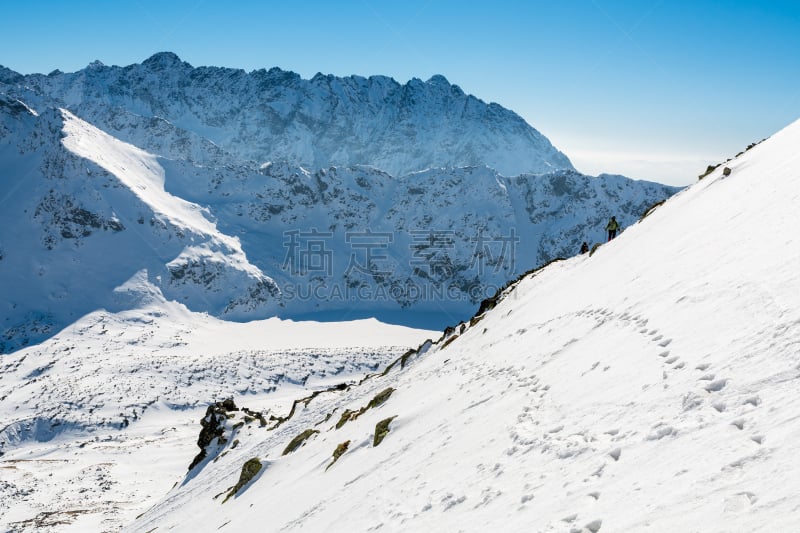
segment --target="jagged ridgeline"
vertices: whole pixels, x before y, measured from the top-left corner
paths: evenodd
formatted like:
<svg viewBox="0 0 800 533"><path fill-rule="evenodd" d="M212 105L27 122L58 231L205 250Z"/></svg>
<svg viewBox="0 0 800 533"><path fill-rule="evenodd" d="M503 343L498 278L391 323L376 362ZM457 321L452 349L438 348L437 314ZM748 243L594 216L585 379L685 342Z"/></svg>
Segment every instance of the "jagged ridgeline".
<svg viewBox="0 0 800 533"><path fill-rule="evenodd" d="M386 76L344 77L318 74L308 81L296 74L276 68L251 71L214 67L194 67L167 52L157 54L140 64L110 68L97 61L79 72L23 76L1 68L0 82L29 88L38 96L65 107L100 128L155 154L207 162L226 160L223 151L239 160L249 160L259 163L284 160L310 169L352 165L370 165L396 176L434 167L490 166L505 175L573 168L568 158L519 116L497 104L487 104L437 75L425 82L415 78L403 85Z"/></svg>
<svg viewBox="0 0 800 533"><path fill-rule="evenodd" d="M594 177L581 175L549 141L513 112L470 96L440 76L401 84L383 76L340 78L318 75L309 81L279 69L253 71L191 66L172 54L160 53L140 64L110 68L96 62L79 72L21 75L0 67L0 195L5 201L0 217L0 276L19 281L8 287L0 304L0 352L42 339L94 309L123 310L162 299L179 301L191 310L238 321L271 316L351 319L373 315L386 321L437 329L471 316L479 302L522 273L554 258L575 255L582 243L603 240L605 220L613 213L624 227L635 222L649 206L677 192L676 188L609 175Z"/></svg>

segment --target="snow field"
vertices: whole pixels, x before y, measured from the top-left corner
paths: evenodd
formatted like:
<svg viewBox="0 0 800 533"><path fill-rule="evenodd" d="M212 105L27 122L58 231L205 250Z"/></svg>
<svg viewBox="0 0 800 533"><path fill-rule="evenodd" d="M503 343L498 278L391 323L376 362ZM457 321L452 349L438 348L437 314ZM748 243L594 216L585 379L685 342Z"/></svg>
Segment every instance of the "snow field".
<svg viewBox="0 0 800 533"><path fill-rule="evenodd" d="M268 320L237 324L190 312L180 305L161 301L148 308L114 314L102 311L90 314L43 344L3 356L0 384L1 411L0 442L0 468L4 472L0 488L0 527L18 531L85 531L116 530L139 515L183 478L196 453L200 422L208 403L233 396L240 405L273 416L285 416L295 397L342 382L358 381L364 373L376 370L431 333L367 320L338 324Z"/></svg>

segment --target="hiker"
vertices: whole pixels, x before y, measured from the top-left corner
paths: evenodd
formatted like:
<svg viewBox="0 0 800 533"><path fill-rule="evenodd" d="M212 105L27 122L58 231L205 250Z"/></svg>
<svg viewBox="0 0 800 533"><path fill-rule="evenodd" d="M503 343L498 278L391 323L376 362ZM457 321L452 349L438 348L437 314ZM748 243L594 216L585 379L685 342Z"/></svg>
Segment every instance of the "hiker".
<svg viewBox="0 0 800 533"><path fill-rule="evenodd" d="M585 253L589 252L589 247L587 243L587 242L584 241L581 246L580 251L581 254L585 254Z"/></svg>
<svg viewBox="0 0 800 533"><path fill-rule="evenodd" d="M618 230L620 229L620 225L616 220L615 216L612 216L605 229L608 231L608 241L609 241L615 238Z"/></svg>

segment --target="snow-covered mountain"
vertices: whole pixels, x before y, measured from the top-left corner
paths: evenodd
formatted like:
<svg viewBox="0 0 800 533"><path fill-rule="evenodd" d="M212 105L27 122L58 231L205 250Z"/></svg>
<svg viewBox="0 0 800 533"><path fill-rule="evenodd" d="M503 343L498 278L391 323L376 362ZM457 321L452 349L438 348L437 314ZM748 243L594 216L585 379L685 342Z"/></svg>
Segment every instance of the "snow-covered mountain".
<svg viewBox="0 0 800 533"><path fill-rule="evenodd" d="M795 448L800 435L799 356L800 338L800 186L800 120L734 160L676 196L594 254L572 257L525 276L468 322L447 332L437 343L426 343L358 386L323 392L298 404L289 419L271 428L245 422L244 414L221 406L210 408L203 424L218 431L207 446L208 455L152 508L130 524L129 531L261 530L278 531L568 531L572 532L681 531L795 531L800 523L800 465Z"/></svg>
<svg viewBox="0 0 800 533"><path fill-rule="evenodd" d="M0 95L0 167L3 176L0 191L4 206L0 215L0 273L3 283L1 352L47 336L95 309L127 309L152 300L152 288L161 295L220 316L240 319L274 313L279 289L273 280L247 261L238 239L219 232L206 209L174 196L164 190L164 172L156 157L106 134L64 110L47 109L38 114L19 101ZM146 291L137 293L139 277L149 280Z"/></svg>
<svg viewBox="0 0 800 533"><path fill-rule="evenodd" d="M155 154L201 162L220 161L221 153L207 148L208 140L239 159L258 163L284 161L313 170L333 166L369 165L396 176L435 167L488 166L507 176L573 168L567 157L553 147L547 139L516 114L496 104L487 104L437 75L426 82L414 79L404 85L384 76L340 78L318 74L309 81L277 68L250 72L218 67L193 67L168 52L156 54L140 64L123 67L106 67L97 61L79 72L21 76L0 66L0 82L35 93L35 97L48 105L62 106L101 129Z"/></svg>
<svg viewBox="0 0 800 533"><path fill-rule="evenodd" d="M527 269L551 259L575 254L583 240L601 241L608 213L615 213L624 226L632 223L651 205L671 195L677 189L615 176L588 177L571 170L507 178L486 167L429 170L396 177L369 167L328 168L312 172L290 164L210 166L153 155L109 135L64 109L43 108L40 113L16 98L0 94L0 192L7 205L0 215L0 276L14 280L2 305L2 352L40 340L96 309L126 310L152 298L149 288L196 311L232 319L311 316L370 317L437 329L471 314L481 300ZM142 277L149 281L144 295L132 290ZM397 315L412 308L417 314Z"/></svg>

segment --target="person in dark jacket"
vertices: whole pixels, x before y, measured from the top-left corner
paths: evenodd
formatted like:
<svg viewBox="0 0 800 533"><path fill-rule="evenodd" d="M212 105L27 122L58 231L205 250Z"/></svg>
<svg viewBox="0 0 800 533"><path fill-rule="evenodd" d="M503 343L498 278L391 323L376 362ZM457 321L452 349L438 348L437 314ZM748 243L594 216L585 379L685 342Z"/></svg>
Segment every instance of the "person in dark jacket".
<svg viewBox="0 0 800 533"><path fill-rule="evenodd" d="M588 243L584 241L581 246L580 251L581 254L585 254L585 253L589 252L589 248Z"/></svg>
<svg viewBox="0 0 800 533"><path fill-rule="evenodd" d="M612 216L605 229L608 231L608 241L609 241L615 238L618 230L620 229L620 225L616 220L615 216Z"/></svg>

